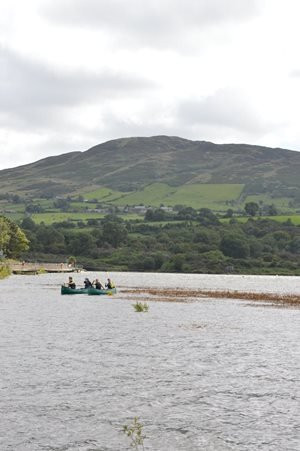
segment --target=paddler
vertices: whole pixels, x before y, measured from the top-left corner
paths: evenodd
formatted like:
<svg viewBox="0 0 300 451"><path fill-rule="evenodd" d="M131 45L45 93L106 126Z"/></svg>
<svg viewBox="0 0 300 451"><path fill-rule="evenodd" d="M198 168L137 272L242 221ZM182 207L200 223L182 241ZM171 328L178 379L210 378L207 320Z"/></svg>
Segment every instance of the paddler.
<svg viewBox="0 0 300 451"><path fill-rule="evenodd" d="M100 290L104 289L104 288L100 281L98 280L100 279L95 279L97 280L93 281L93 285L94 285L96 289Z"/></svg>
<svg viewBox="0 0 300 451"><path fill-rule="evenodd" d="M109 277L107 280L107 282L105 286L107 289L111 289L115 288L115 286L113 282Z"/></svg>
<svg viewBox="0 0 300 451"><path fill-rule="evenodd" d="M76 285L75 282L74 282L72 277L69 277L69 279L68 284L67 284L69 288L74 289L76 289Z"/></svg>

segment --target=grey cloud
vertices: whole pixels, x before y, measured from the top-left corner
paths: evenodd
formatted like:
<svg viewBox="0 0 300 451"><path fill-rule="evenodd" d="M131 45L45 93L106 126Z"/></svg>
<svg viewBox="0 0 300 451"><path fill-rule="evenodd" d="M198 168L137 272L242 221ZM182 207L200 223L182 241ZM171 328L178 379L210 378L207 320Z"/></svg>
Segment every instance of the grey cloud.
<svg viewBox="0 0 300 451"><path fill-rule="evenodd" d="M178 43L180 39L184 38L192 31L201 30L205 27L248 20L258 13L261 3L257 0L246 0L240 1L232 0L154 0L145 2L141 0L130 0L126 2L122 0L51 0L41 10L42 14L57 23L67 24L72 26L91 27L101 30L107 30L122 36L122 39L131 39L134 44L139 45L143 43L149 46L155 46L159 44L170 44L170 41Z"/></svg>
<svg viewBox="0 0 300 451"><path fill-rule="evenodd" d="M300 70L298 69L294 69L296 70L292 70L289 74L291 77L295 78L299 78L300 76Z"/></svg>
<svg viewBox="0 0 300 451"><path fill-rule="evenodd" d="M214 127L221 127L256 135L265 134L274 124L269 124L258 115L247 99L246 100L241 92L237 92L233 89L224 89L218 91L213 95L198 100L192 99L185 100L180 103L177 110L177 121L191 127L204 125Z"/></svg>
<svg viewBox="0 0 300 451"><path fill-rule="evenodd" d="M0 96L1 100L0 107L1 119L9 123L13 117L21 122L36 121L40 123L53 120L59 108L63 113L65 108L75 107L84 104L91 104L111 98L118 98L142 92L153 88L154 84L148 81L118 73L107 71L101 73L75 72L62 71L57 68L52 68L35 61L27 59L10 50L0 47Z"/></svg>
<svg viewBox="0 0 300 451"><path fill-rule="evenodd" d="M138 121L131 117L125 118L120 118L112 112L105 113L102 117L102 126L93 130L93 135L95 142L100 140L101 141L119 137L146 136L165 134L169 134L173 132L173 128L172 125L167 125L158 120L153 110L153 115L149 115L141 113L142 119Z"/></svg>

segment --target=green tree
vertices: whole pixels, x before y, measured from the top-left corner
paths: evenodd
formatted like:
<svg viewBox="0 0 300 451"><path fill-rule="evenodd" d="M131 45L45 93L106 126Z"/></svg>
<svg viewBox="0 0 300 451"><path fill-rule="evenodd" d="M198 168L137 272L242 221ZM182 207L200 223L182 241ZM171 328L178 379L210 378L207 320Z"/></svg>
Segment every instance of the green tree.
<svg viewBox="0 0 300 451"><path fill-rule="evenodd" d="M289 251L295 254L300 254L300 237L296 237L292 239L288 245L288 247Z"/></svg>
<svg viewBox="0 0 300 451"><path fill-rule="evenodd" d="M6 252L10 238L10 230L9 223L6 218L2 216L1 218L0 216L0 250L3 250L1 251Z"/></svg>
<svg viewBox="0 0 300 451"><path fill-rule="evenodd" d="M68 211L70 208L70 199L62 198L58 199L57 198L54 202L54 207L62 210L63 211Z"/></svg>
<svg viewBox="0 0 300 451"><path fill-rule="evenodd" d="M2 250L5 255L12 258L17 257L23 252L27 250L29 242L25 234L17 225L7 218L3 216L0 216L0 250Z"/></svg>
<svg viewBox="0 0 300 451"><path fill-rule="evenodd" d="M252 216L256 216L259 210L259 205L255 202L248 202L247 204L246 202L244 209L247 215Z"/></svg>
<svg viewBox="0 0 300 451"><path fill-rule="evenodd" d="M115 248L119 247L121 244L126 242L128 234L127 230L124 224L116 222L114 222L108 221L110 222L105 222L103 226L103 238L104 242L106 242L110 244Z"/></svg>
<svg viewBox="0 0 300 451"><path fill-rule="evenodd" d="M63 252L65 248L65 238L62 232L56 229L52 226L41 225L38 229L36 234L37 242L39 247L43 252L48 253L59 254Z"/></svg>
<svg viewBox="0 0 300 451"><path fill-rule="evenodd" d="M215 214L209 209L207 208L201 208L199 211L197 219L202 225L218 225L219 223L219 221Z"/></svg>
<svg viewBox="0 0 300 451"><path fill-rule="evenodd" d="M180 272L182 269L184 262L184 255L180 254L175 254L173 258L172 257L172 262L174 269L176 272Z"/></svg>
<svg viewBox="0 0 300 451"><path fill-rule="evenodd" d="M275 205L273 204L272 204L268 206L267 209L267 214L270 216L274 216L278 215L278 211Z"/></svg>
<svg viewBox="0 0 300 451"><path fill-rule="evenodd" d="M153 211L152 209L148 209L145 214L144 219L146 221L153 221Z"/></svg>
<svg viewBox="0 0 300 451"><path fill-rule="evenodd" d="M29 247L29 242L25 234L15 223L11 222L10 225L10 239L8 244L7 255L10 257L18 257L20 256L22 252L26 251Z"/></svg>
<svg viewBox="0 0 300 451"><path fill-rule="evenodd" d="M29 217L25 217L27 218L24 218L21 224L21 228L24 229L33 231L34 230L37 228L35 222Z"/></svg>
<svg viewBox="0 0 300 451"><path fill-rule="evenodd" d="M240 259L247 258L249 255L250 251L248 243L243 238L239 236L229 235L225 235L222 239L220 244L220 248L224 255L227 256L235 258L242 258Z"/></svg>
<svg viewBox="0 0 300 451"><path fill-rule="evenodd" d="M227 208L226 214L225 212L224 218L232 218L234 213L233 209L229 208L228 210Z"/></svg>

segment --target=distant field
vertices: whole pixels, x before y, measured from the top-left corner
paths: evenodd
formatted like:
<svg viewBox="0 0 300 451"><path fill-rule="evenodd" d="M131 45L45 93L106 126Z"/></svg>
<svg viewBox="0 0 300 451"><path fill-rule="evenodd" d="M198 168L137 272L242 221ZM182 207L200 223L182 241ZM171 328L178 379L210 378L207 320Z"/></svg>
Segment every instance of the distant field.
<svg viewBox="0 0 300 451"><path fill-rule="evenodd" d="M51 224L54 222L59 222L71 220L77 221L81 220L85 221L88 219L94 219L103 218L105 214L97 213L76 213L60 212L58 213L44 213L34 214L31 216L34 222L39 223L43 222L46 224Z"/></svg>
<svg viewBox="0 0 300 451"><path fill-rule="evenodd" d="M84 193L83 196L85 199L90 200L96 199L100 201L110 202L124 195L125 193L113 190L105 187L102 187L98 189L87 193Z"/></svg>
<svg viewBox="0 0 300 451"><path fill-rule="evenodd" d="M35 198L33 202L35 205L38 204L44 208L53 208L53 199Z"/></svg>
<svg viewBox="0 0 300 451"><path fill-rule="evenodd" d="M241 184L192 184L190 185L184 185L178 188L175 194L171 196L171 205L180 204L184 204L184 200L188 199L190 207L197 208L205 207L214 209L220 208L222 203L224 209L228 209L227 201L237 200L245 186Z"/></svg>
<svg viewBox="0 0 300 451"><path fill-rule="evenodd" d="M291 200L290 198L284 197L278 198L274 198L270 196L261 194L262 195L255 195L247 196L243 204L243 206L248 202L254 202L258 203L262 202L266 205L270 205L273 204L279 209L290 209L289 204Z"/></svg>
<svg viewBox="0 0 300 451"><path fill-rule="evenodd" d="M224 210L228 208L226 201L237 200L243 189L244 185L240 184L195 184L185 185L178 187L171 187L162 183L155 183L146 187L142 190L126 195L112 202L117 205L136 205L143 204L151 206L158 207L162 204L168 206L172 206L179 204L190 206L194 208L200 208L204 207L208 208Z"/></svg>
<svg viewBox="0 0 300 451"><path fill-rule="evenodd" d="M24 212L25 208L25 204L16 204L6 203L2 202L1 204L0 202L0 210L10 210L16 212Z"/></svg>
<svg viewBox="0 0 300 451"><path fill-rule="evenodd" d="M112 203L122 206L129 205L139 205L141 204L154 206L158 207L161 203L165 203L165 205L168 205L167 200L169 201L171 195L176 192L177 187L171 187L165 184L161 183L155 183L146 187L142 190L130 193L125 196L123 192L123 198L117 199Z"/></svg>
<svg viewBox="0 0 300 451"><path fill-rule="evenodd" d="M55 222L59 222L71 220L76 221L86 221L89 219L101 219L106 215L102 213L71 213L65 212L67 213L61 212L63 213L47 213L33 214L32 217L33 221L39 224L43 222L47 225L51 224ZM133 214L126 215L118 215L125 220L130 220L141 219L144 217L139 215Z"/></svg>
<svg viewBox="0 0 300 451"><path fill-rule="evenodd" d="M0 213L1 214L5 215L5 216L14 221L18 221L22 219L23 219L24 215L23 213L17 212L15 213Z"/></svg>
<svg viewBox="0 0 300 451"><path fill-rule="evenodd" d="M274 220L280 222L286 222L289 218L293 223L295 225L300 225L300 215L280 215L278 216L267 216L255 217L252 219L269 219ZM247 222L249 218L250 217L234 217L238 222L243 223ZM228 222L231 220L228 218L224 219L221 219L222 222Z"/></svg>
<svg viewBox="0 0 300 451"><path fill-rule="evenodd" d="M268 217L269 219L273 219L279 222L285 222L289 219L296 225L300 225L300 215L280 215L278 216L272 217Z"/></svg>

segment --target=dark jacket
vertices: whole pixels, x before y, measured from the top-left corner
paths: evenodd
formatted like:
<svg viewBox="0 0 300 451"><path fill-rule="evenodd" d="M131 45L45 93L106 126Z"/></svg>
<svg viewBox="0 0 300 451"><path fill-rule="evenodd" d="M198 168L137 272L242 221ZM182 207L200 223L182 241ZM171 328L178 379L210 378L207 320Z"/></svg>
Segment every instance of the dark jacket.
<svg viewBox="0 0 300 451"><path fill-rule="evenodd" d="M85 281L84 279L84 288L87 288L85 289L92 287L92 283L88 280L90 279L86 279Z"/></svg>

